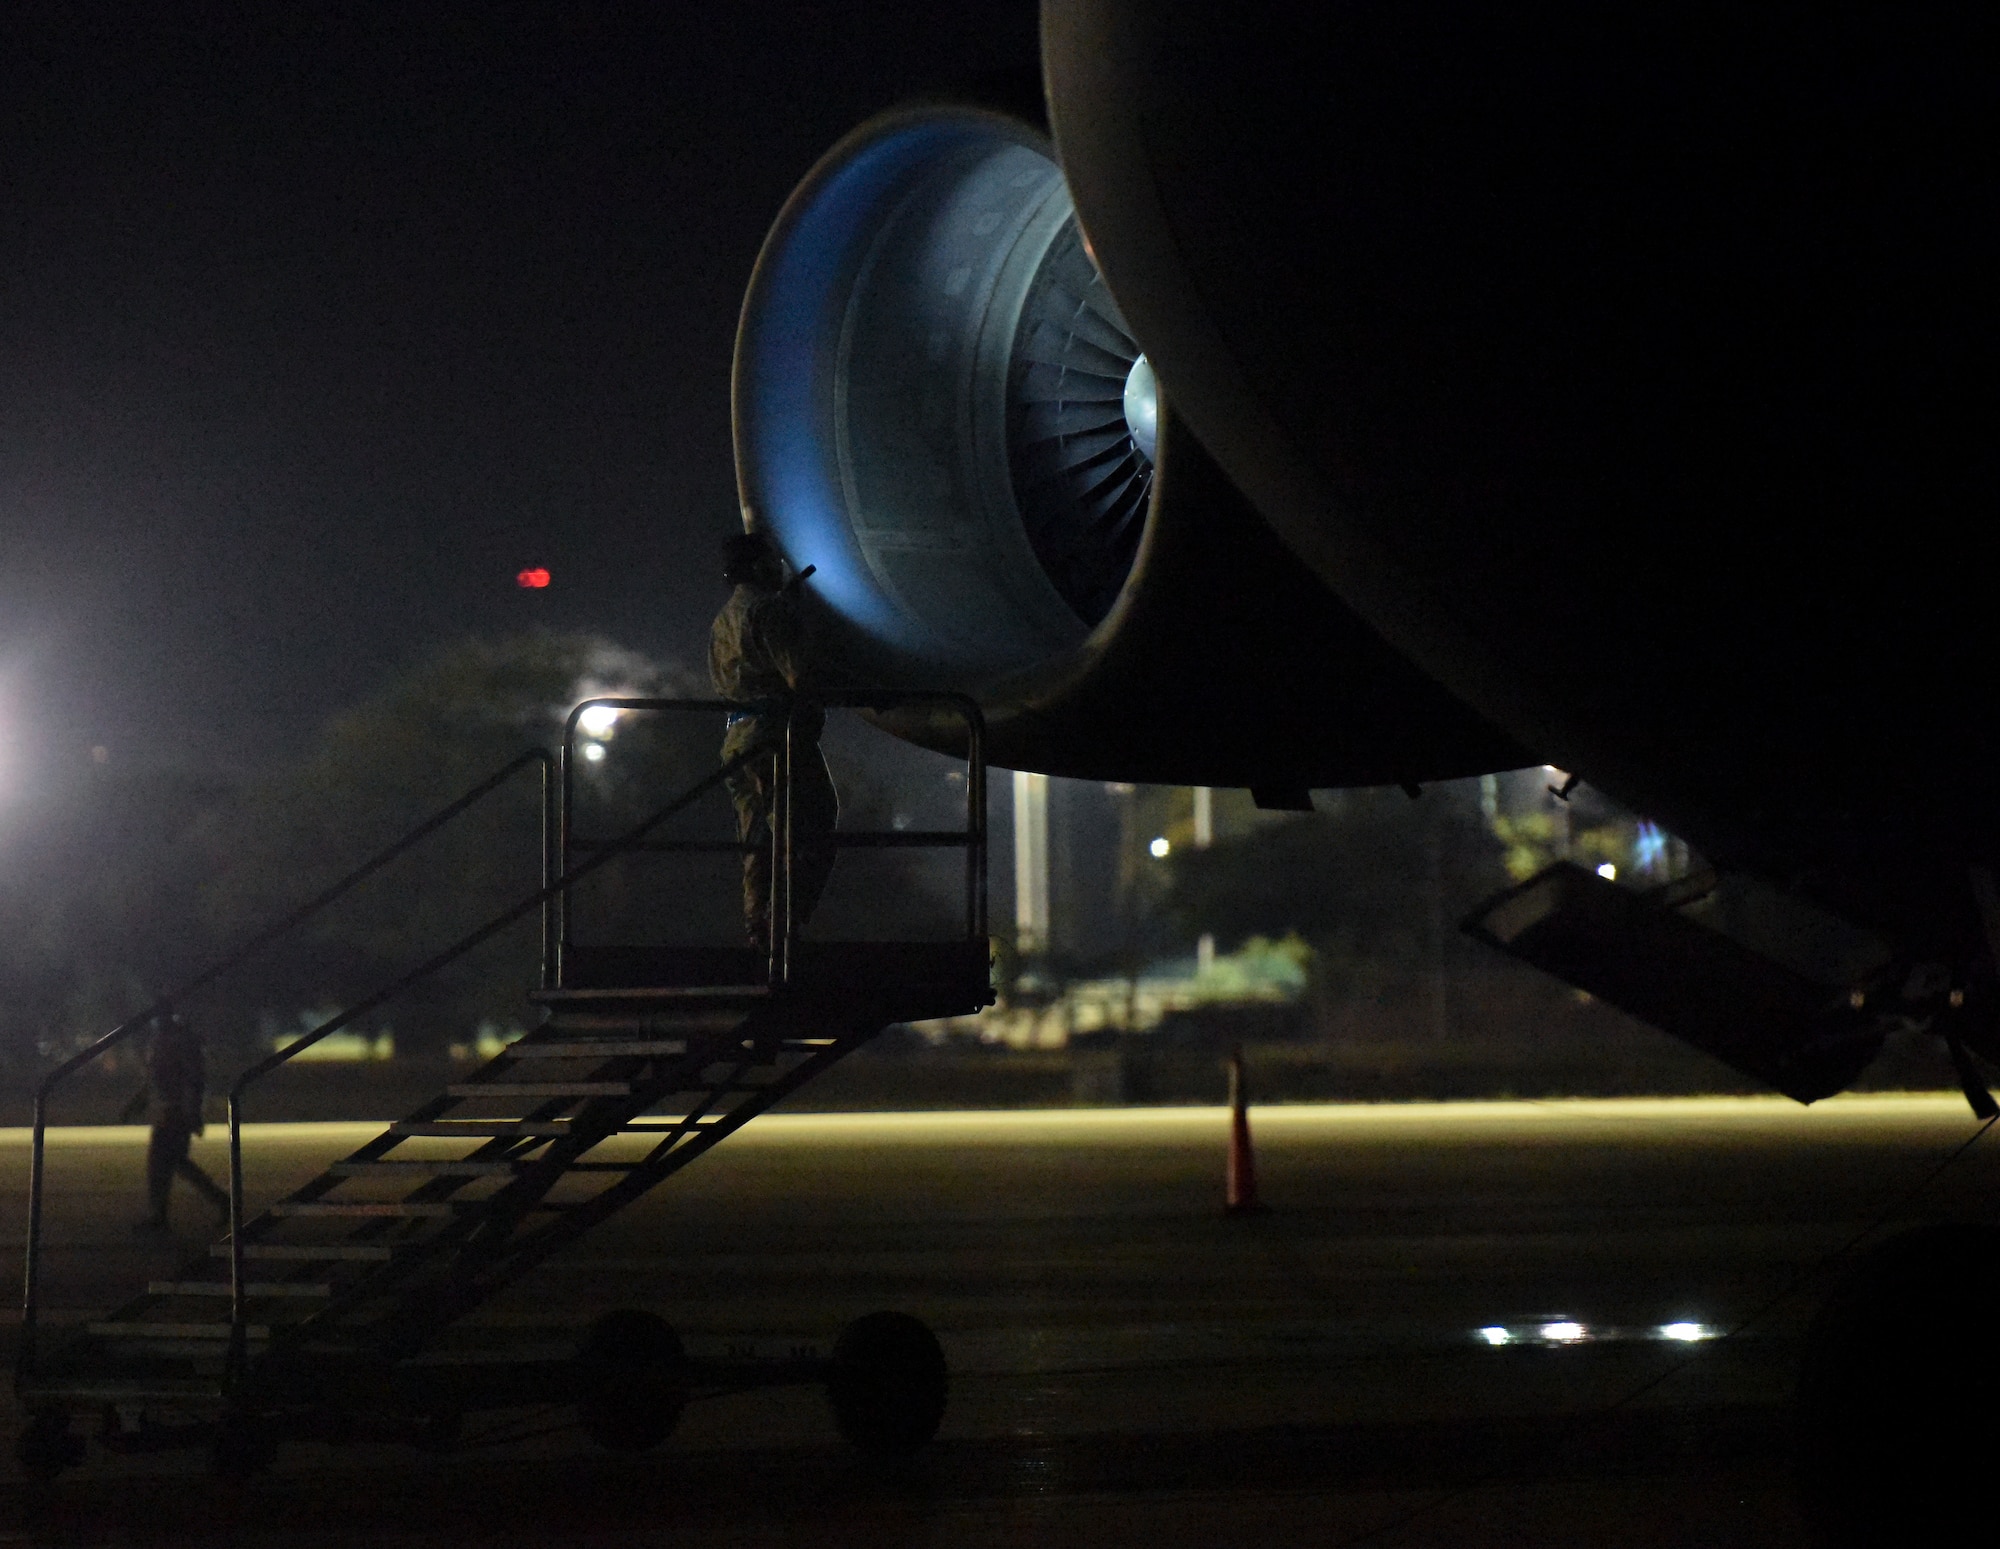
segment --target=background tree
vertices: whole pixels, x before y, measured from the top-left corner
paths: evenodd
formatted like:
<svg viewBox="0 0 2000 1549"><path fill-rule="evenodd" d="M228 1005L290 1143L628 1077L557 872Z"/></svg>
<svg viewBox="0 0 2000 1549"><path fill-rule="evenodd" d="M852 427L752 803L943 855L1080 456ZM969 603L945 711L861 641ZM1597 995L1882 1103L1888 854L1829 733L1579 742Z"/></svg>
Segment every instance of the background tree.
<svg viewBox="0 0 2000 1549"><path fill-rule="evenodd" d="M1430 786L1416 801L1393 789L1317 793L1320 810L1221 833L1210 849L1175 846L1167 863L1166 905L1188 935L1211 931L1224 951L1254 936L1277 939L1295 931L1313 947L1314 997L1322 1003L1405 998L1429 1007L1423 1019L1441 1035L1445 1032L1446 981L1465 969L1477 950L1458 933L1458 921L1471 906L1507 883L1503 847L1481 812L1476 782Z"/></svg>
<svg viewBox="0 0 2000 1549"><path fill-rule="evenodd" d="M536 634L455 644L392 682L381 694L330 721L304 757L252 781L227 809L212 814L197 839L207 858L206 910L215 937L237 939L338 878L361 859L405 833L532 745L556 748L564 717L578 700L603 693L639 696L691 690L686 676L590 635ZM529 894L540 885L541 805L536 777L526 771L334 908L243 977L229 999L228 1014L244 1036L271 1011L349 1003ZM539 937L532 918L404 996L382 1014L404 1052L437 1052L483 1021L518 1022L527 1015L522 993L535 982ZM635 721L628 739L658 741L655 773L670 781L690 774L692 754ZM612 786L610 805L629 805L633 794Z"/></svg>
<svg viewBox="0 0 2000 1549"><path fill-rule="evenodd" d="M212 945L199 904L203 875L191 861L187 837L231 796L228 785L171 771L136 769L92 761L45 799L10 838L0 878L0 928L9 949L0 958L0 1068L19 1085L38 1064L66 1055L114 1027L205 958Z"/></svg>

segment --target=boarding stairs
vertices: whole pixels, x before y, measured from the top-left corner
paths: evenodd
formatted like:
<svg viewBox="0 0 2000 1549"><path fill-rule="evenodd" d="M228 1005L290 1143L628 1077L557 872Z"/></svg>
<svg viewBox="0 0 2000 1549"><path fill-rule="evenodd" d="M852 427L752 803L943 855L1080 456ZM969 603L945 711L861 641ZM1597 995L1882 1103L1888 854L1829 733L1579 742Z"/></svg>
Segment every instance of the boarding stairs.
<svg viewBox="0 0 2000 1549"><path fill-rule="evenodd" d="M926 697L963 721L967 754L965 827L941 832L839 833L841 847L951 845L966 852L966 930L939 942L802 942L789 920L789 736L746 757L770 758L776 791L772 862L778 922L770 949L590 947L572 940L565 905L575 884L617 853L741 849L733 840L657 840L660 819L685 807L729 773L727 765L619 839L591 842L572 832L577 717L599 703L627 712L730 712L744 708L712 702L606 699L577 706L552 775L562 785L537 896L239 1077L230 1097L232 1231L170 1275L42 1350L36 1323L46 1096L71 1067L52 1075L39 1098L20 1392L42 1431L23 1440L23 1459L47 1472L78 1450L66 1417L94 1405L131 1417L148 1406L211 1402L243 1451L243 1421L337 1409L443 1424L468 1409L577 1397L591 1377L575 1363L447 1349L446 1334L472 1310L893 1024L971 1012L991 1001L984 903L984 784L978 711L954 696L849 695L831 703L891 710ZM253 1215L244 1204L242 1110L257 1079L535 908L544 910L544 983L528 994L543 1016L533 1030L291 1194ZM634 1427L613 1417L601 1426L611 1444Z"/></svg>

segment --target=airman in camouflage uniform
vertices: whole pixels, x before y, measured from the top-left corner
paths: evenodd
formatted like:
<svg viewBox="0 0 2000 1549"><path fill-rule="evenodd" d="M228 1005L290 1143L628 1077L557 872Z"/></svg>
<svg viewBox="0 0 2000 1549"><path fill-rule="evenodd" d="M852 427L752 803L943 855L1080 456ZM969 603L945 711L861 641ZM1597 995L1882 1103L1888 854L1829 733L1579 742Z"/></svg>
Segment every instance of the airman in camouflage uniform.
<svg viewBox="0 0 2000 1549"><path fill-rule="evenodd" d="M155 1021L146 1062L147 1081L121 1114L130 1123L151 1107L152 1121L147 1160L148 1215L136 1229L160 1234L167 1231L171 1183L176 1174L192 1185L223 1221L228 1217L229 1195L190 1158L190 1141L204 1130L205 1062L201 1040L183 1016L169 1011Z"/></svg>
<svg viewBox="0 0 2000 1549"><path fill-rule="evenodd" d="M836 851L823 839L834 831L839 801L819 743L825 715L814 703L797 699L810 675L798 585L784 583L782 559L761 535L747 534L729 539L725 553L725 576L734 589L711 629L710 670L714 690L723 698L771 707L732 714L723 741L722 758L726 762L763 742L783 747L786 709L793 710L792 867L792 916L796 928L805 926L828 882ZM748 847L743 858L745 926L750 942L761 949L769 945L772 907L771 828L775 803L772 760L754 757L726 779L738 816L739 837Z"/></svg>

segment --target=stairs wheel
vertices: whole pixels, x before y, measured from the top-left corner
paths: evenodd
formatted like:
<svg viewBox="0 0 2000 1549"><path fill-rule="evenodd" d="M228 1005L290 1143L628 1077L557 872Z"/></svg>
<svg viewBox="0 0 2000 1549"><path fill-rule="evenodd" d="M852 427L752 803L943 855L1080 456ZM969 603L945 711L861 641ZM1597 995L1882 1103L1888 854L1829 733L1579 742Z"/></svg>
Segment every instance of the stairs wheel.
<svg viewBox="0 0 2000 1549"><path fill-rule="evenodd" d="M16 1440L15 1453L17 1461L27 1477L43 1481L52 1480L66 1468L74 1466L83 1460L86 1450L84 1439L70 1432L68 1413L58 1409L44 1409L35 1414Z"/></svg>
<svg viewBox="0 0 2000 1549"><path fill-rule="evenodd" d="M233 1411L221 1420L211 1451L211 1464L214 1474L226 1479L245 1480L267 1470L275 1459L276 1442L268 1422L257 1416Z"/></svg>
<svg viewBox="0 0 2000 1549"><path fill-rule="evenodd" d="M946 1405L948 1378L945 1356L936 1337L924 1323L906 1314L886 1311L869 1314L849 1324L835 1341L827 1381L828 1396L840 1435L860 1450L874 1456L899 1456L914 1452L930 1441L939 1430Z"/></svg>
<svg viewBox="0 0 2000 1549"><path fill-rule="evenodd" d="M681 1340L666 1320L644 1310L624 1309L605 1314L590 1326L577 1354L578 1418L585 1433L608 1450L631 1453L646 1452L664 1441L675 1429L688 1397L688 1363Z"/></svg>

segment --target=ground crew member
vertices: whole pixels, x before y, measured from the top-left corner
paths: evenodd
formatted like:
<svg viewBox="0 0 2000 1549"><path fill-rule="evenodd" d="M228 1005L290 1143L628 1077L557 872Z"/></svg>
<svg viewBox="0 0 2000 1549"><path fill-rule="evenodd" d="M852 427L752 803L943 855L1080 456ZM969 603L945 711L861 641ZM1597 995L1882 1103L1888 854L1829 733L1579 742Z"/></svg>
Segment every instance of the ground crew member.
<svg viewBox="0 0 2000 1549"><path fill-rule="evenodd" d="M205 1061L201 1041L186 1019L175 1011L156 1017L146 1062L147 1082L126 1106L121 1116L125 1122L135 1122L151 1101L153 1113L147 1160L149 1214L135 1229L157 1233L167 1232L171 1183L176 1173L193 1186L226 1223L229 1211L229 1195L190 1158L190 1141L204 1131Z"/></svg>
<svg viewBox="0 0 2000 1549"><path fill-rule="evenodd" d="M710 679L720 697L761 707L731 714L721 752L725 762L764 742L782 750L787 709L792 710L792 917L795 928L804 928L827 884L836 851L827 841L837 823L838 798L820 746L825 714L817 705L797 697L811 685L798 576L786 583L782 558L760 533L730 537L725 547L724 576L734 590L711 626ZM738 817L739 838L747 847L743 860L745 926L752 946L769 949L773 905L771 824L776 816L773 760L759 756L726 777Z"/></svg>

